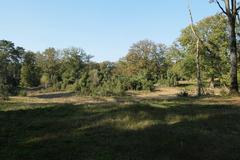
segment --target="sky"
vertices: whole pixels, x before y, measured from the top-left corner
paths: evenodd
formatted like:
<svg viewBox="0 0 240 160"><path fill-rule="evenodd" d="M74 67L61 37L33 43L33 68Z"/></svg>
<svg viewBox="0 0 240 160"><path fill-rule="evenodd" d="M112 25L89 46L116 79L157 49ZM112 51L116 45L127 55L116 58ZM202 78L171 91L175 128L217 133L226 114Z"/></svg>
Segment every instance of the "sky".
<svg viewBox="0 0 240 160"><path fill-rule="evenodd" d="M182 29L189 25L188 5L189 1L193 12L194 21L198 21L205 17L212 15L220 11L216 4L209 4L208 0L131 0L0 0L0 39L11 40L15 45L23 47L27 50L38 51L42 51L50 46L59 49L70 47L78 47L82 48L89 54L94 56L93 61L116 61L120 58L126 55L130 46L137 41L147 39L152 40L158 43L162 43L169 45L177 39L180 34Z"/></svg>

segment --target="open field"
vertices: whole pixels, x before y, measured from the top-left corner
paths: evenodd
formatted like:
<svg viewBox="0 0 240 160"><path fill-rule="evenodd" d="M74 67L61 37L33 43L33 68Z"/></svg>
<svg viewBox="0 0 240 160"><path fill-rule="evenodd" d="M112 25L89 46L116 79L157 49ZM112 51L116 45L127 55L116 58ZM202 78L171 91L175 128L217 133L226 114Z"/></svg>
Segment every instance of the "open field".
<svg viewBox="0 0 240 160"><path fill-rule="evenodd" d="M0 41L0 160L240 160L240 0L228 0L184 1L135 0L103 1L96 0L86 1L81 0L69 1L65 0L57 1L2 1L0 3L1 28Z"/></svg>
<svg viewBox="0 0 240 160"><path fill-rule="evenodd" d="M0 102L0 160L82 160L134 160L152 160L156 159L171 160L233 160L240 159L240 97L234 97L225 98L221 97L197 98L178 98L175 96L179 91L175 89L167 88L152 93L142 92L131 92L128 96L122 97L102 98L79 97L71 93L34 94L29 97L11 97L11 100L7 102Z"/></svg>

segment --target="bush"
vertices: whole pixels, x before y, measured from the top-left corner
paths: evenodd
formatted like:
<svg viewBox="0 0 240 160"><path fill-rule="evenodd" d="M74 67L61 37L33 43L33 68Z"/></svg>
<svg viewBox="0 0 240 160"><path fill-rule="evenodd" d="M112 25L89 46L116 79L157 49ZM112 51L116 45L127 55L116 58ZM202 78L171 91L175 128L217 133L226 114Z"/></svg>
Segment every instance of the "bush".
<svg viewBox="0 0 240 160"><path fill-rule="evenodd" d="M143 85L141 81L142 80L134 79L134 78L130 80L130 86L128 88L132 90L142 90L143 89Z"/></svg>
<svg viewBox="0 0 240 160"><path fill-rule="evenodd" d="M8 100L9 98L9 91L8 86L0 83L0 98L4 100Z"/></svg>
<svg viewBox="0 0 240 160"><path fill-rule="evenodd" d="M223 96L228 96L229 95L229 91L226 89L221 89L220 91L220 95Z"/></svg>
<svg viewBox="0 0 240 160"><path fill-rule="evenodd" d="M159 86L164 87L169 87L170 85L169 84L169 80L165 79L159 79L161 80L157 80L159 81L157 82Z"/></svg>
<svg viewBox="0 0 240 160"><path fill-rule="evenodd" d="M102 81L98 83L93 79L92 80L92 76L90 76L87 74L85 74L85 75L73 85L70 87L75 91L77 91L80 95L91 96L120 96L124 94L126 89L126 85L125 87L122 82L119 78L115 77L114 77L111 79L106 81Z"/></svg>
<svg viewBox="0 0 240 160"><path fill-rule="evenodd" d="M27 95L27 91L25 90L20 90L18 94L18 95L22 97L26 97Z"/></svg>
<svg viewBox="0 0 240 160"><path fill-rule="evenodd" d="M121 96L125 94L125 88L119 80L115 79L112 80L107 82L106 82L101 86L99 87L98 94L99 96L103 95L104 96Z"/></svg>
<svg viewBox="0 0 240 160"><path fill-rule="evenodd" d="M183 90L179 93L176 95L179 97L189 97L189 95L188 91L184 89L185 90Z"/></svg>
<svg viewBox="0 0 240 160"><path fill-rule="evenodd" d="M141 90L145 90L154 91L155 87L154 85L154 81L145 79L140 77L134 77L130 79L127 87L125 88L132 90L136 90L140 91Z"/></svg>
<svg viewBox="0 0 240 160"><path fill-rule="evenodd" d="M157 82L159 86L166 87L172 87L178 85L178 80L177 82L176 78L172 77L174 78L164 79L157 80L159 81Z"/></svg>
<svg viewBox="0 0 240 160"><path fill-rule="evenodd" d="M67 88L65 89L78 92L80 95L95 96L119 96L124 95L125 91L128 90L145 90L154 91L155 88L154 83L154 78L153 78L148 74L140 74L136 76L129 78L131 77L119 76L120 75L103 74L97 70L92 70L84 73L79 80L77 80L73 85L69 85L65 87Z"/></svg>
<svg viewBox="0 0 240 160"><path fill-rule="evenodd" d="M222 78L221 76L219 80L222 87L225 87L230 85L230 75L229 74L225 74L227 75L223 75Z"/></svg>
<svg viewBox="0 0 240 160"><path fill-rule="evenodd" d="M151 92L155 90L154 82L153 81L149 81L145 80L145 82L143 79L142 83L143 87L143 90L147 90L151 91Z"/></svg>
<svg viewBox="0 0 240 160"><path fill-rule="evenodd" d="M62 83L60 82L58 82L52 85L54 86L52 88L56 91L60 91L62 88Z"/></svg>

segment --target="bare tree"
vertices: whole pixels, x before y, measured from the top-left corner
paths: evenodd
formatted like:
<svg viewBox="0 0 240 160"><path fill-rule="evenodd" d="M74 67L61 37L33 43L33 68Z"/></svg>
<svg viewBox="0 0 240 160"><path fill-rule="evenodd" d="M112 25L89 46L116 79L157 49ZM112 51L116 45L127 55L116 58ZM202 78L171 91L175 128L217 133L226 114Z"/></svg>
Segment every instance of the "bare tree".
<svg viewBox="0 0 240 160"><path fill-rule="evenodd" d="M203 42L197 33L194 27L194 23L192 13L189 5L189 13L191 21L191 29L196 39L196 62L197 78L197 95L200 96L202 95L204 91L203 90L202 80L201 75L200 57L200 49L199 51L200 44L204 45Z"/></svg>
<svg viewBox="0 0 240 160"><path fill-rule="evenodd" d="M239 90L238 85L237 71L238 69L237 45L236 32L236 24L238 13L238 12L240 9L239 5L238 7L237 5L237 1L235 0L222 0L223 3L224 1L225 6L225 10L224 8L219 0L210 0L210 2L216 2L219 7L222 11L227 17L228 18L229 34L230 32L229 39L229 43L230 61L231 65L230 76L231 80L230 89L230 94L234 94L238 93Z"/></svg>

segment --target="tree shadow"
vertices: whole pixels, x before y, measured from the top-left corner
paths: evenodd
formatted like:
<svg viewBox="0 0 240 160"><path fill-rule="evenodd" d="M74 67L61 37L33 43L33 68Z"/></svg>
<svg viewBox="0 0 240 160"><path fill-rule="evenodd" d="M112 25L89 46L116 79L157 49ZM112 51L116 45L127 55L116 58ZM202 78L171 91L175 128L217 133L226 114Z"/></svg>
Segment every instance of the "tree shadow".
<svg viewBox="0 0 240 160"><path fill-rule="evenodd" d="M58 98L66 98L71 97L76 95L76 93L74 92L53 92L55 93L50 93L38 95L30 96L31 97L43 99L47 99Z"/></svg>
<svg viewBox="0 0 240 160"><path fill-rule="evenodd" d="M236 105L200 105L192 104L176 105L166 108L157 107L147 104L138 103L131 105L116 105L112 104L98 105L72 105L72 104L29 110L24 110L0 112L0 160L43 160L41 159L50 160L85 160L92 159L113 160L132 159L143 160L147 159L154 160L164 159L169 160L200 160L204 159L215 160L236 159L240 159L240 137L240 108Z"/></svg>

